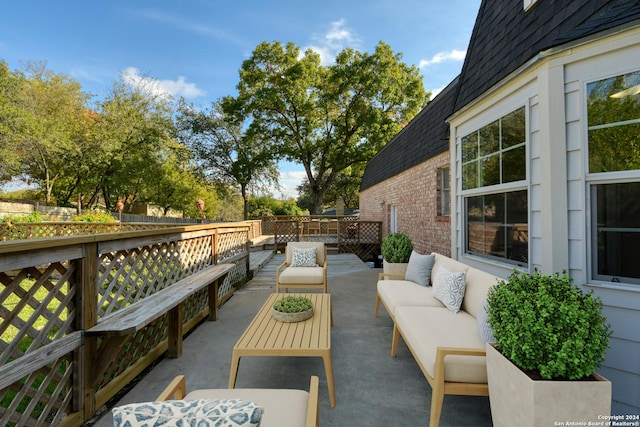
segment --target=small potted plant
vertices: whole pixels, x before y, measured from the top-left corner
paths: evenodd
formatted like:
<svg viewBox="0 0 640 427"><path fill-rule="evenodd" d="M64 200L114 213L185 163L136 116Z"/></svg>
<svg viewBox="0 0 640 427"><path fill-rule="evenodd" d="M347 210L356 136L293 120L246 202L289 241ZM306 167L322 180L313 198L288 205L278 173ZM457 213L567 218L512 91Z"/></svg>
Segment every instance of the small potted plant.
<svg viewBox="0 0 640 427"><path fill-rule="evenodd" d="M407 234L400 232L395 232L389 234L383 238L381 246L381 251L383 258L383 273L400 274L404 275L413 249L412 240Z"/></svg>
<svg viewBox="0 0 640 427"><path fill-rule="evenodd" d="M313 303L308 297L289 295L277 300L273 305L272 314L276 320L289 323L307 320L313 316Z"/></svg>
<svg viewBox="0 0 640 427"><path fill-rule="evenodd" d="M572 283L572 278L565 274L544 275L537 271L531 274L514 272L507 282L502 281L488 292L486 310L496 343L487 343L487 369L493 425L551 425L559 420L598 421L598 416L610 414L611 400L611 383L595 372L604 358L611 332L610 326L601 312L602 301L591 293L586 294Z"/></svg>

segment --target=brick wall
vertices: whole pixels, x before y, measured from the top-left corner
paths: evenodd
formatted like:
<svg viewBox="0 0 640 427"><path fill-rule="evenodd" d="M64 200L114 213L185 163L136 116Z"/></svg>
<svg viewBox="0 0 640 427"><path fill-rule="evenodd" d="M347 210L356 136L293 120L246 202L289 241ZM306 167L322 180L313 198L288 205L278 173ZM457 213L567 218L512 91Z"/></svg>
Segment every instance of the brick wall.
<svg viewBox="0 0 640 427"><path fill-rule="evenodd" d="M451 234L449 217L437 216L437 196L438 168L449 166L449 152L445 152L417 166L372 187L360 193L359 207L361 220L372 221L382 221L383 225L382 236L388 234L390 222L390 205L397 206L398 219L397 217L398 230L411 236L416 251L423 253L435 252L449 256L451 251Z"/></svg>

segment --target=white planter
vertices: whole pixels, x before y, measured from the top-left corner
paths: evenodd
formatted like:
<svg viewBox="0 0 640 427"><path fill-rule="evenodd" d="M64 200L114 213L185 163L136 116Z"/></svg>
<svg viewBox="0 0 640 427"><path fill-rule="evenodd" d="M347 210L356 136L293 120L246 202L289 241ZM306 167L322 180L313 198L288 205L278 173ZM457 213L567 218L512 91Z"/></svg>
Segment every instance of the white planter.
<svg viewBox="0 0 640 427"><path fill-rule="evenodd" d="M383 259L383 273L400 274L405 275L407 269L408 263L390 263Z"/></svg>
<svg viewBox="0 0 640 427"><path fill-rule="evenodd" d="M494 426L543 426L566 425L559 423L574 422L602 422L604 416L610 415L611 405L611 382L595 373L596 381L574 381L533 380L505 357L490 344L486 344L487 355L486 359L491 411Z"/></svg>

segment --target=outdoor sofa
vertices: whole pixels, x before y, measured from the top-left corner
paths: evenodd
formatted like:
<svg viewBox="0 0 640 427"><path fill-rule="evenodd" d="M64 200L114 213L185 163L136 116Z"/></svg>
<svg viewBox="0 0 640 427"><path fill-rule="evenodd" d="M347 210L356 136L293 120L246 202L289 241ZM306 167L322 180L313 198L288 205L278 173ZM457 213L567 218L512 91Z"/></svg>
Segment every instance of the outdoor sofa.
<svg viewBox="0 0 640 427"><path fill-rule="evenodd" d="M394 321L391 356L396 357L399 338L402 337L432 388L430 427L438 426L445 394L488 396L485 344L491 337L484 307L488 290L502 279L440 254L422 255L413 252L405 276L380 273L377 288L375 315L378 316L380 302Z"/></svg>

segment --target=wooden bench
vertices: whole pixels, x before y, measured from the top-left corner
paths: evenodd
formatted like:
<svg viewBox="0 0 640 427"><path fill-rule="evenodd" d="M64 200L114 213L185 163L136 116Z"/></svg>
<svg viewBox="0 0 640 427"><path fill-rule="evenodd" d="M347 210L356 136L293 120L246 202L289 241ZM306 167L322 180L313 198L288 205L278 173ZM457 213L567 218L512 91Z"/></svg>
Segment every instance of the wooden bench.
<svg viewBox="0 0 640 427"><path fill-rule="evenodd" d="M168 332L168 357L173 358L181 357L182 351L183 337L182 330L184 311L184 301L193 294L207 287L209 298L209 320L217 320L217 310L219 286L235 264L216 264L190 275L167 287L126 307L104 317L93 327L85 331L88 337L99 337L104 339L96 361L96 372L101 373L120 349L130 335L140 330L165 314L169 313Z"/></svg>

